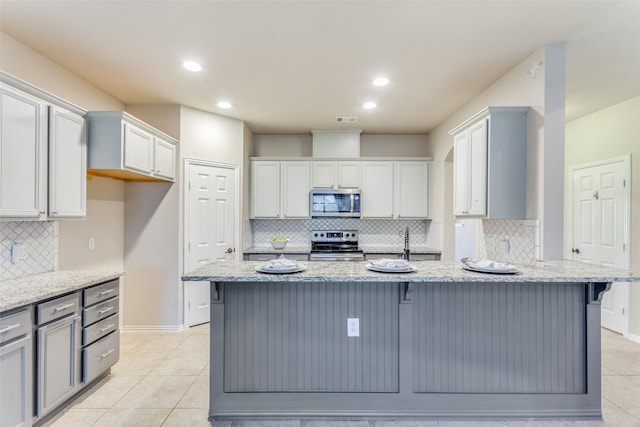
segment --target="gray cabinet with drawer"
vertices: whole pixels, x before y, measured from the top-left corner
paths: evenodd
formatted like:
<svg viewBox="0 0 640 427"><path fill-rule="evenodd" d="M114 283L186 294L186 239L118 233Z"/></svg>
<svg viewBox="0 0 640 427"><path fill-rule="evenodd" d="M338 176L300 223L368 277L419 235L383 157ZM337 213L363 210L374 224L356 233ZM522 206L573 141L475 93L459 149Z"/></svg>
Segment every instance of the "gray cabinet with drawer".
<svg viewBox="0 0 640 427"><path fill-rule="evenodd" d="M37 394L36 415L40 417L48 412L74 394L80 383L80 296L78 291L74 293L45 302L36 305L37 337L36 367L37 377Z"/></svg>
<svg viewBox="0 0 640 427"><path fill-rule="evenodd" d="M116 363L119 359L119 280L118 279L83 290L83 299L84 303L83 316L82 364L83 380L85 384L89 383Z"/></svg>
<svg viewBox="0 0 640 427"><path fill-rule="evenodd" d="M32 354L31 317L32 309L28 308L13 313L0 316L0 427L31 426L33 413L32 400L33 391L32 368Z"/></svg>

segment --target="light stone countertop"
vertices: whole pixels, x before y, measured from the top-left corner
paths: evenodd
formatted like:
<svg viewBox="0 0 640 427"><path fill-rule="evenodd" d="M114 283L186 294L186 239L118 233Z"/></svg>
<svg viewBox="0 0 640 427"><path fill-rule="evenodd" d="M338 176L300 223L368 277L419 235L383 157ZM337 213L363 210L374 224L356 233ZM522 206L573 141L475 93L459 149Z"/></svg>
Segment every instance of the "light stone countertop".
<svg viewBox="0 0 640 427"><path fill-rule="evenodd" d="M320 282L325 281L348 282L505 282L513 283L520 282L562 282L566 283L585 282L604 282L629 281L640 282L640 274L627 271L571 261L544 261L526 265L514 264L521 271L517 274L492 274L480 273L464 270L460 262L412 261L411 264L417 267L417 271L409 273L379 273L365 269L366 262L301 262L307 267L304 271L296 273L280 274L261 273L256 271L256 267L264 265L265 261L251 261L231 262L223 261L208 264L182 277L183 281L261 282Z"/></svg>
<svg viewBox="0 0 640 427"><path fill-rule="evenodd" d="M276 250L269 246L255 246L244 249L243 254L278 254L282 253L309 254L311 250L310 246L291 246L287 245L283 250ZM404 248L400 246L384 246L372 245L370 246L364 245L359 246L365 254L395 253L397 254L402 253ZM441 250L436 249L424 246L411 246L410 249L411 253L420 254L440 254Z"/></svg>
<svg viewBox="0 0 640 427"><path fill-rule="evenodd" d="M0 281L0 313L9 310L31 304L81 289L90 286L115 279L123 275L123 273L108 271L57 271L33 275L4 281Z"/></svg>

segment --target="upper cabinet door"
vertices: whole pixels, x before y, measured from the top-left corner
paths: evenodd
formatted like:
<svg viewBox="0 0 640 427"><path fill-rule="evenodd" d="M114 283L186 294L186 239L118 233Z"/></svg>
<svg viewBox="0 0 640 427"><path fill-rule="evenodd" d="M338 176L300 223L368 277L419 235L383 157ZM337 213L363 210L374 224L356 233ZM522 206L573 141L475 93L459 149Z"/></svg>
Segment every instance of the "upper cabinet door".
<svg viewBox="0 0 640 427"><path fill-rule="evenodd" d="M313 164L313 188L333 188L336 183L336 161L314 161Z"/></svg>
<svg viewBox="0 0 640 427"><path fill-rule="evenodd" d="M396 163L396 218L428 218L429 214L429 163L424 161L415 162L411 161L400 161Z"/></svg>
<svg viewBox="0 0 640 427"><path fill-rule="evenodd" d="M153 170L153 159L154 137L150 134L128 123L124 123L124 167L130 169L147 174L151 175Z"/></svg>
<svg viewBox="0 0 640 427"><path fill-rule="evenodd" d="M468 199L468 215L486 216L487 212L487 120L485 119L469 128L469 171L470 177Z"/></svg>
<svg viewBox="0 0 640 427"><path fill-rule="evenodd" d="M337 163L338 179L338 188L360 188L360 161L341 161Z"/></svg>
<svg viewBox="0 0 640 427"><path fill-rule="evenodd" d="M176 146L172 143L163 140L155 137L154 154L154 176L161 177L170 180L175 179Z"/></svg>
<svg viewBox="0 0 640 427"><path fill-rule="evenodd" d="M251 163L251 204L252 218L280 218L280 162L274 161L258 161Z"/></svg>
<svg viewBox="0 0 640 427"><path fill-rule="evenodd" d="M282 183L282 217L287 218L309 218L310 198L309 194L310 188L310 163L299 161L281 161Z"/></svg>
<svg viewBox="0 0 640 427"><path fill-rule="evenodd" d="M469 205L469 195L470 179L469 166L470 152L468 132L466 130L454 136L454 215L468 215Z"/></svg>
<svg viewBox="0 0 640 427"><path fill-rule="evenodd" d="M83 218L86 214L86 173L87 157L86 152L85 121L82 116L54 106L49 106L49 215L51 219L64 218Z"/></svg>
<svg viewBox="0 0 640 427"><path fill-rule="evenodd" d="M46 174L47 142L47 108L44 102L23 92L1 84L0 91L0 166L0 217L13 218L46 219L46 188L47 178Z"/></svg>
<svg viewBox="0 0 640 427"><path fill-rule="evenodd" d="M363 218L392 218L394 213L394 183L393 162L387 161L365 161L362 165L362 182L361 205Z"/></svg>

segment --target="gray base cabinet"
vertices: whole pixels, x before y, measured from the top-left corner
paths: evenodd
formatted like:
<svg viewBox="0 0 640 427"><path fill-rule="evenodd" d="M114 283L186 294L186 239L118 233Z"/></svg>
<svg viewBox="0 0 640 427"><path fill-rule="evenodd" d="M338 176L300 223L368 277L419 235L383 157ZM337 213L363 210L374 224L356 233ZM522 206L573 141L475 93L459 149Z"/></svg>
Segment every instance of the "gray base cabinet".
<svg viewBox="0 0 640 427"><path fill-rule="evenodd" d="M32 400L33 391L32 360L31 310L23 310L18 312L0 317L0 427L27 427L32 425L32 415L33 411Z"/></svg>
<svg viewBox="0 0 640 427"><path fill-rule="evenodd" d="M45 414L74 394L80 383L80 318L79 314L80 302L78 292L74 294L37 305L38 320L37 339L37 396L36 415L39 417ZM52 319L55 319L49 323L41 324Z"/></svg>

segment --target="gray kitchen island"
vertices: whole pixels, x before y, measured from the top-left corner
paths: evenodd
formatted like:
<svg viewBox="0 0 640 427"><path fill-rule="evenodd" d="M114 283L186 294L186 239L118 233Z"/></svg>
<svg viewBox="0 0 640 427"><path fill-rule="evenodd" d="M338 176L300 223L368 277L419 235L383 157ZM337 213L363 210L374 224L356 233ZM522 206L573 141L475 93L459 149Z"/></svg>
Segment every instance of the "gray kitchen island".
<svg viewBox="0 0 640 427"><path fill-rule="evenodd" d="M185 281L211 281L210 419L450 419L601 418L600 299L613 281L640 281L638 274L569 261L553 261L518 266L519 274L485 274L464 270L461 263L435 262L412 262L418 269L410 273L378 273L365 269L366 262L323 263L311 261L303 272L287 274L264 274L255 270L265 262L213 262L182 277Z"/></svg>

